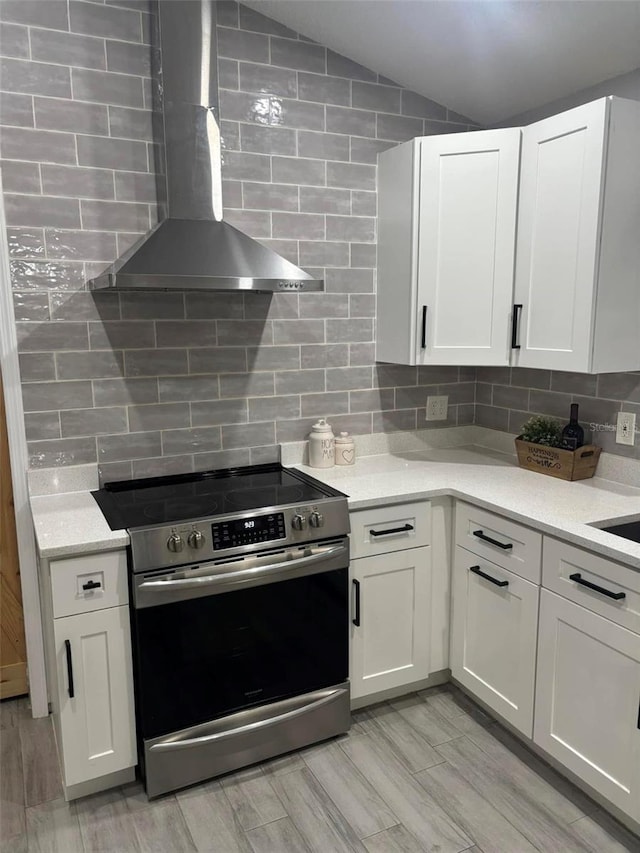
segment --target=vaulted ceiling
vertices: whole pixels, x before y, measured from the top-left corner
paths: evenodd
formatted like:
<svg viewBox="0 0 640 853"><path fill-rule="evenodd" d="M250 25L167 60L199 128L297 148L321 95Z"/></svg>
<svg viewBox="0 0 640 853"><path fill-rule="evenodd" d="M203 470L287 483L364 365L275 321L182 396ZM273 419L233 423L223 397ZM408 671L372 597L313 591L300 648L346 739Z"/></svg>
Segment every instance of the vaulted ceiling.
<svg viewBox="0 0 640 853"><path fill-rule="evenodd" d="M635 0L473 0L272 0L248 0L246 5L417 92L483 124L494 123L640 67L640 3Z"/></svg>

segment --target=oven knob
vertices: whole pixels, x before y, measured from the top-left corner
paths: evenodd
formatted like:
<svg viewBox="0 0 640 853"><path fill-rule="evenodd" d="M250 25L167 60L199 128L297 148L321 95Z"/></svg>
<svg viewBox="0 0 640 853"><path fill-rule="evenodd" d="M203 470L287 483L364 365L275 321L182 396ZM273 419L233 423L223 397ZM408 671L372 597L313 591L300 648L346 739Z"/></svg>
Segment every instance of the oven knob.
<svg viewBox="0 0 640 853"><path fill-rule="evenodd" d="M172 533L167 541L167 547L170 551L175 553L183 550L184 546L184 542L181 536L176 533Z"/></svg>
<svg viewBox="0 0 640 853"><path fill-rule="evenodd" d="M322 527L324 524L324 516L320 513L315 511L310 514L309 521L311 527L316 528Z"/></svg>
<svg viewBox="0 0 640 853"><path fill-rule="evenodd" d="M307 520L306 516L299 514L295 514L292 519L292 525L295 530L301 531L306 529L307 525Z"/></svg>
<svg viewBox="0 0 640 853"><path fill-rule="evenodd" d="M199 549L203 547L205 543L205 536L198 530L193 529L189 534L188 539L188 543L189 547L195 549Z"/></svg>

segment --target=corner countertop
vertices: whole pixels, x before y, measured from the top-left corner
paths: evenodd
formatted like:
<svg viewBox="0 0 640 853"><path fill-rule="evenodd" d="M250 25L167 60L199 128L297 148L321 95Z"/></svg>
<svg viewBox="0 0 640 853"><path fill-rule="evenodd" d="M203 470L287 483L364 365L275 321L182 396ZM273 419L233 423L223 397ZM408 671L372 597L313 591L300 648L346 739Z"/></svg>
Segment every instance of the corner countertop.
<svg viewBox="0 0 640 853"><path fill-rule="evenodd" d="M566 482L517 468L512 458L486 449L469 446L416 452L384 454L359 458L353 466L315 469L300 464L296 467L348 495L351 510L444 496L465 500L628 565L640 572L640 545L605 532L589 525L640 518L640 489L597 478L580 482ZM125 530L111 531L89 490L33 497L31 503L38 549L44 559L127 547L129 539Z"/></svg>
<svg viewBox="0 0 640 853"><path fill-rule="evenodd" d="M37 545L40 557L47 559L124 548L129 544L129 537L126 530L111 530L89 490L32 497L30 501Z"/></svg>
<svg viewBox="0 0 640 853"><path fill-rule="evenodd" d="M446 496L466 501L631 566L640 572L640 545L588 525L630 521L640 517L640 489L598 478L575 482L569 482L521 469L510 456L485 449L470 447L388 454L359 458L353 466L338 466L328 469L316 469L303 465L294 466L348 495L350 510L357 510L388 504Z"/></svg>

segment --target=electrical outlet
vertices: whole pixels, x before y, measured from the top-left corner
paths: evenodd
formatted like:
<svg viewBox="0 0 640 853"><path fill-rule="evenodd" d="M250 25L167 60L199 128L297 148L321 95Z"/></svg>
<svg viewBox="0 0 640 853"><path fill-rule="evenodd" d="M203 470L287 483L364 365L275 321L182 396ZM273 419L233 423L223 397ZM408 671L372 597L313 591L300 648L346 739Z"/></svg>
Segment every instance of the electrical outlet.
<svg viewBox="0 0 640 853"><path fill-rule="evenodd" d="M446 420L448 415L448 396L427 396L426 411L426 421Z"/></svg>
<svg viewBox="0 0 640 853"><path fill-rule="evenodd" d="M627 412L619 412L617 416L616 443L633 446L635 442L635 434L636 414Z"/></svg>

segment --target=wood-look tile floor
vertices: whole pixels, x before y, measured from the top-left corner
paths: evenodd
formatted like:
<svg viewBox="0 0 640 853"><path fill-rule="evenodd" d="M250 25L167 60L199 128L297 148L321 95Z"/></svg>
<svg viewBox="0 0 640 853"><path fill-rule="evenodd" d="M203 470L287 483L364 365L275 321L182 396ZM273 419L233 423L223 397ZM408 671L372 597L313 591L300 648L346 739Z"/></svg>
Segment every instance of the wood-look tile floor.
<svg viewBox="0 0 640 853"><path fill-rule="evenodd" d="M225 853L420 853L426 851L483 853L640 853L640 839L621 827L592 801L524 747L455 688L446 685L355 713L350 734L149 803L139 782L67 804L63 801L50 720L31 720L25 699L0 703L0 853L182 853L186 851Z"/></svg>

